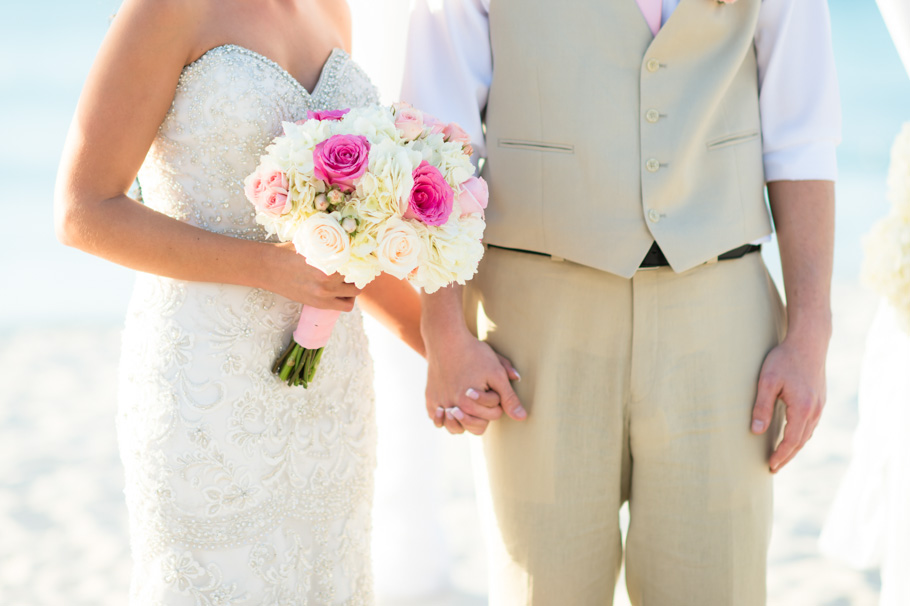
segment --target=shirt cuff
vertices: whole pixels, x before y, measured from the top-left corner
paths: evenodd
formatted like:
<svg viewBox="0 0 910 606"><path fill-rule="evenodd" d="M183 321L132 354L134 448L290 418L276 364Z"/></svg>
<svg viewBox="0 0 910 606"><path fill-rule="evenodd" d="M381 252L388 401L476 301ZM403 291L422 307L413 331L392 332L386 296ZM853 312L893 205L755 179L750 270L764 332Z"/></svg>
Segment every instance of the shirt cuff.
<svg viewBox="0 0 910 606"><path fill-rule="evenodd" d="M794 146L764 153L763 157L766 182L790 180L796 181L803 180L820 180L835 181L837 176L836 143L824 141Z"/></svg>

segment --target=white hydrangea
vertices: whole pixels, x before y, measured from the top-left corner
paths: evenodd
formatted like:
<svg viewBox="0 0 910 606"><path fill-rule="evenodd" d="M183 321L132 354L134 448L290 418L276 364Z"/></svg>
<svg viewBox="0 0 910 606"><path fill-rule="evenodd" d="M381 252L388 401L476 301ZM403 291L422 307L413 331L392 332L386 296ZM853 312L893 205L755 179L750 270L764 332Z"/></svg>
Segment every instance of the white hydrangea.
<svg viewBox="0 0 910 606"><path fill-rule="evenodd" d="M910 123L906 123L893 145L888 179L890 208L889 214L875 225L864 239L865 257L863 272L864 281L885 297L897 311L904 329L910 332Z"/></svg>
<svg viewBox="0 0 910 606"><path fill-rule="evenodd" d="M441 288L453 283L463 284L476 273L479 262L483 256L484 250L481 240L478 236L478 226L482 235L483 219L470 217L465 219L451 220L441 227L429 227L419 223L414 226L424 245L421 251L421 256L416 275L412 281L428 293L432 293Z"/></svg>
<svg viewBox="0 0 910 606"><path fill-rule="evenodd" d="M373 144L377 144L383 141L391 141L400 145L401 138L394 122L394 117L390 108L379 106L370 106L353 110L344 116L342 120L335 123L332 134L348 134L365 136Z"/></svg>

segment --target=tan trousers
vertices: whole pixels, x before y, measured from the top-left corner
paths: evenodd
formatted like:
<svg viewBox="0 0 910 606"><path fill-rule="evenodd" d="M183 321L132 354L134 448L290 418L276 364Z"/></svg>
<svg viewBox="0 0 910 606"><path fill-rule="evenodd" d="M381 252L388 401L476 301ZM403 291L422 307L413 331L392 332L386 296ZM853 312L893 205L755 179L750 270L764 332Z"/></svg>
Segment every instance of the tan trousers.
<svg viewBox="0 0 910 606"><path fill-rule="evenodd" d="M766 438L750 435L751 410L763 357L781 340L785 321L782 304L759 254L707 264L678 275L668 268L639 271L631 280L546 256L489 248L478 274L466 290L466 315L481 337L514 362L524 378L515 387L530 416L524 423L504 419L490 425L483 441L489 493L479 492L489 540L490 605L578 606L611 604L623 553L617 511L629 500L631 521L625 548L626 583L635 606L748 606L765 604L766 557L772 512L771 479L766 462L779 429L779 418Z"/></svg>

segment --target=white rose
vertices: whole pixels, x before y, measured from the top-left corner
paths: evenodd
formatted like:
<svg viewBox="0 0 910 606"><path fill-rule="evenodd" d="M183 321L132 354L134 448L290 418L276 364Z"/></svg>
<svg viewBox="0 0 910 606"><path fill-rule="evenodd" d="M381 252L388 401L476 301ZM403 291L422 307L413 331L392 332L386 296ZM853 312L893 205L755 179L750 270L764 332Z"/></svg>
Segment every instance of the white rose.
<svg viewBox="0 0 910 606"><path fill-rule="evenodd" d="M344 264L348 261L351 252L350 237L341 226L335 214L317 213L301 223L293 238L294 245L298 253L302 254L310 265L319 269L328 275L334 273Z"/></svg>
<svg viewBox="0 0 910 606"><path fill-rule="evenodd" d="M419 236L412 226L406 222L398 219L394 219L389 221L379 239L377 254L380 265L384 271L400 279L406 278L418 265L422 245Z"/></svg>

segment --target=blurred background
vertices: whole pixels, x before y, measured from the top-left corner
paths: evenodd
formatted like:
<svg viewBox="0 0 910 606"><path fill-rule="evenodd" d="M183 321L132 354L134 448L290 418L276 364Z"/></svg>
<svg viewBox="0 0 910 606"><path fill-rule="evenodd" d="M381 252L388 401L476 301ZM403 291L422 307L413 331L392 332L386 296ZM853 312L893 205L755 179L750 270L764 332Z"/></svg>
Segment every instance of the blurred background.
<svg viewBox="0 0 910 606"><path fill-rule="evenodd" d="M130 570L122 481L113 423L120 330L133 279L130 271L58 245L52 230L52 196L56 165L83 80L119 1L1 0L0 11L0 603L7 605L124 605ZM806 450L778 477L769 580L770 605L871 606L877 602L879 581L877 571L853 571L818 554L817 537L851 452L850 442L856 419L856 393L865 335L878 301L859 284L863 233L886 212L885 181L891 141L910 114L910 87L873 0L829 0L844 113L843 142L840 146L834 300L834 335L829 363L829 401L823 421ZM376 499L374 560L378 591L382 605L485 605L485 563L473 498L470 451L474 438L445 436L424 420L420 360L371 322L369 328L379 383L380 448ZM353 0L356 57L380 86L385 102L394 100L400 73L407 0ZM779 284L780 273L775 245L763 252Z"/></svg>

